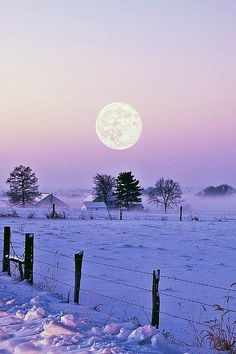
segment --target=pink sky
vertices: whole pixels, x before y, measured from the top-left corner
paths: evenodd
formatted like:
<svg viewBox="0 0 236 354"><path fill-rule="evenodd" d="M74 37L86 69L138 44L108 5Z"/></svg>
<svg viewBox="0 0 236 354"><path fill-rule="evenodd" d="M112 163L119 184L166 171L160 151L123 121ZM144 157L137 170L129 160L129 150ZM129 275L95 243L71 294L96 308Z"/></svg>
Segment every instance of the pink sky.
<svg viewBox="0 0 236 354"><path fill-rule="evenodd" d="M36 173L43 188L50 187L91 187L92 178L97 172L115 174L125 170L132 170L144 186L152 185L158 177L164 176L176 179L184 186L203 186L209 184L230 183L236 187L236 166L235 162L236 144L235 134L236 130L236 2L228 0L172 1L141 0L119 1L115 0L57 1L2 0L0 4L0 142L0 186L5 187L4 181L15 166L21 164L29 165ZM103 106L114 101L123 101L132 105L141 115L143 122L143 133L139 142L130 150L116 151L105 147L96 136L95 123L97 115Z"/></svg>

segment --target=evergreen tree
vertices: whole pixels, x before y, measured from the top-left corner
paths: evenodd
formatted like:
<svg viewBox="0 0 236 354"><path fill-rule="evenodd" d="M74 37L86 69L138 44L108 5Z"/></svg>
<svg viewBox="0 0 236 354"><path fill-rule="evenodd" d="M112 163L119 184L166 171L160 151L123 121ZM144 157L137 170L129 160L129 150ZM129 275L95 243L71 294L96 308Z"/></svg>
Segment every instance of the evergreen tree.
<svg viewBox="0 0 236 354"><path fill-rule="evenodd" d="M120 207L124 207L128 209L132 206L133 203L139 203L142 201L141 196L142 195L141 188L137 179L135 179L131 172L122 172L117 176L117 181L115 193L117 200L117 202Z"/></svg>
<svg viewBox="0 0 236 354"><path fill-rule="evenodd" d="M6 183L10 185L10 189L7 194L9 198L11 204L19 205L24 207L33 203L35 197L39 194L38 189L38 179L32 171L30 167L26 167L22 165L14 168L13 172L10 173L10 177L7 179Z"/></svg>

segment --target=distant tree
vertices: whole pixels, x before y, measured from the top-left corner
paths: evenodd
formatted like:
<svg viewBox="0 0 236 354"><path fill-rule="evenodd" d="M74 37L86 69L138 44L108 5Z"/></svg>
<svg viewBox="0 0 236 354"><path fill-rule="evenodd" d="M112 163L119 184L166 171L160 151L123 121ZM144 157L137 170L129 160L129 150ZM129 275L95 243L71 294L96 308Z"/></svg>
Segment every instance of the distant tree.
<svg viewBox="0 0 236 354"><path fill-rule="evenodd" d="M108 200L108 197L112 195L116 183L116 179L110 175L104 174L96 174L96 175L93 179L95 186L93 189L93 195L96 199L97 198L107 204Z"/></svg>
<svg viewBox="0 0 236 354"><path fill-rule="evenodd" d="M172 180L173 179L168 179L160 178L156 183L154 187L152 187L148 188L147 193L148 193L149 201L156 204L156 205L163 204L165 212L167 211L167 208L171 207L180 203L182 194L182 191L179 183Z"/></svg>
<svg viewBox="0 0 236 354"><path fill-rule="evenodd" d="M121 172L118 176L116 182L116 186L115 195L117 199L117 202L120 207L124 207L128 209L135 203L141 203L142 199L141 200L142 190L137 179L135 179L131 172Z"/></svg>
<svg viewBox="0 0 236 354"><path fill-rule="evenodd" d="M38 189L38 179L32 171L30 167L26 167L22 165L14 168L13 172L10 173L10 177L7 179L6 183L10 185L10 189L7 193L9 200L11 204L19 205L24 207L32 204L36 196L39 194Z"/></svg>
<svg viewBox="0 0 236 354"><path fill-rule="evenodd" d="M203 196L227 196L231 195L236 192L236 190L231 186L226 184L222 184L222 185L215 186L217 187L211 186L207 187L200 192L199 191L198 195Z"/></svg>

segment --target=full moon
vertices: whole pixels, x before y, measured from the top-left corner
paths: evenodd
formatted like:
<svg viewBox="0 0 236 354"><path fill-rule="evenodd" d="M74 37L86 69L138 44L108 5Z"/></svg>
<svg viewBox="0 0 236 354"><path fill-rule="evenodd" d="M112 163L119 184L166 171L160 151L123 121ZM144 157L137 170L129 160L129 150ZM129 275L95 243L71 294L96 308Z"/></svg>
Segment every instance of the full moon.
<svg viewBox="0 0 236 354"><path fill-rule="evenodd" d="M99 138L106 146L113 149L122 150L127 149L131 147L136 144L139 139L141 135L142 129L142 123L141 119L139 115L129 104L120 102L114 102L105 106L100 112L97 118L96 123L96 131Z"/></svg>

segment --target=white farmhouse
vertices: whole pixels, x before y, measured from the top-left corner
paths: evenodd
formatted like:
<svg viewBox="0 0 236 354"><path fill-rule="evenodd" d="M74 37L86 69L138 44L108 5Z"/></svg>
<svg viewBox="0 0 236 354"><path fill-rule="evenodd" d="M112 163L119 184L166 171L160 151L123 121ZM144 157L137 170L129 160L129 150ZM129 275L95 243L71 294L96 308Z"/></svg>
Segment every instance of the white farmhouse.
<svg viewBox="0 0 236 354"><path fill-rule="evenodd" d="M107 207L105 203L104 202L100 202L86 201L86 200L82 203L81 208L81 210L96 211L103 211L107 210Z"/></svg>
<svg viewBox="0 0 236 354"><path fill-rule="evenodd" d="M55 207L58 208L68 208L69 206L61 200L53 195L52 193L43 193L36 197L34 202L36 207L48 208L52 208L53 204L55 204Z"/></svg>

